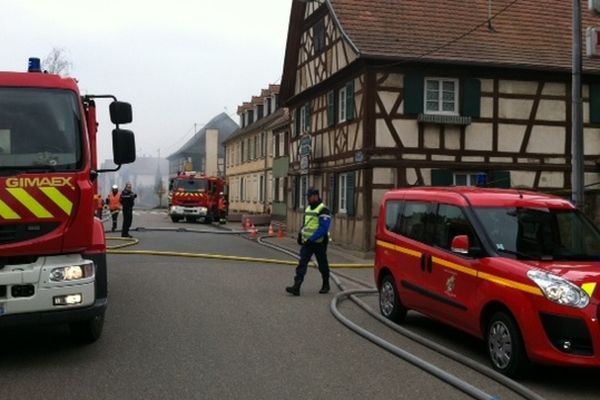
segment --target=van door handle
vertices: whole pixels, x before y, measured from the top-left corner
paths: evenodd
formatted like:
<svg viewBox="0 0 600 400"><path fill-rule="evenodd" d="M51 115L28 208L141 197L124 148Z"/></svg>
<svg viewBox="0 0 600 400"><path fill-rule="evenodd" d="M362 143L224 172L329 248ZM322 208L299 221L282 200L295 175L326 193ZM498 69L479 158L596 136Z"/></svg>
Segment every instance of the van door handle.
<svg viewBox="0 0 600 400"><path fill-rule="evenodd" d="M433 256L429 255L427 257L427 269L429 273L432 273L432 265L433 265L432 261L432 257Z"/></svg>
<svg viewBox="0 0 600 400"><path fill-rule="evenodd" d="M422 254L421 257L421 261L420 259L421 265L421 270L424 272L426 272L427 268L427 256L426 254Z"/></svg>

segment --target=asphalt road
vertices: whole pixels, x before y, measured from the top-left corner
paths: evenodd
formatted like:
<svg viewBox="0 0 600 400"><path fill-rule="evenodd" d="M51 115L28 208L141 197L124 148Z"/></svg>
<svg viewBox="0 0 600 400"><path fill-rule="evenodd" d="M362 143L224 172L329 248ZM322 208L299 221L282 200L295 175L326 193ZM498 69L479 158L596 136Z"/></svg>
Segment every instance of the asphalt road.
<svg viewBox="0 0 600 400"><path fill-rule="evenodd" d="M320 277L317 271L310 269L300 297L288 296L283 288L292 282L293 267L272 264L176 257L111 254L109 258L110 302L103 335L97 343L87 346L73 344L64 326L22 328L0 331L0 399L279 399L467 399L466 395L353 333L334 318L328 309L333 294L319 295ZM236 235L174 232L134 232L140 243L131 249L178 251L287 259L284 255ZM339 309L350 319L385 339L501 399L519 399L515 394L488 379L418 345L378 323L350 302L343 302ZM598 370L536 367L523 383L548 399L599 399L600 381L596 378ZM433 322L417 314L410 314L407 327L486 364L484 345L477 340ZM217 226L174 224L161 213L142 212L134 216L134 227L184 227L221 231ZM341 270L345 274L370 283L373 274L368 270ZM364 300L376 309L376 296L365 296ZM348 288L357 286L341 279Z"/></svg>

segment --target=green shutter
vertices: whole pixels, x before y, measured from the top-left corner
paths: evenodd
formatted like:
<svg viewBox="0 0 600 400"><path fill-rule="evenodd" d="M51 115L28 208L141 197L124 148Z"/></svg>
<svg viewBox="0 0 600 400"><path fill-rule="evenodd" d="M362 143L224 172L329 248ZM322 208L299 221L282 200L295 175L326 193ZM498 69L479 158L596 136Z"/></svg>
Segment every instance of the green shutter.
<svg viewBox="0 0 600 400"><path fill-rule="evenodd" d="M346 84L346 120L349 120L348 121L353 119L355 115L355 104L354 97L355 99L354 86L354 80L352 80Z"/></svg>
<svg viewBox="0 0 600 400"><path fill-rule="evenodd" d="M481 83L479 79L466 79L463 83L462 106L462 115L474 118L480 118L481 92Z"/></svg>
<svg viewBox="0 0 600 400"><path fill-rule="evenodd" d="M295 176L293 179L294 184L293 187L293 208L294 210L298 209L299 205L299 201L300 181L301 176Z"/></svg>
<svg viewBox="0 0 600 400"><path fill-rule="evenodd" d="M589 85L590 89L589 88L590 100L590 111L589 109L590 117L590 123L600 123L600 84L595 83Z"/></svg>
<svg viewBox="0 0 600 400"><path fill-rule="evenodd" d="M330 207L331 213L333 214L337 212L337 175L333 173L332 172L329 176L329 187L330 199L329 197Z"/></svg>
<svg viewBox="0 0 600 400"><path fill-rule="evenodd" d="M355 186L356 182L356 173L355 172L347 174L347 186L346 190L347 208L347 216L355 216L356 210L356 206L355 202L356 202L355 196L356 188Z"/></svg>
<svg viewBox="0 0 600 400"><path fill-rule="evenodd" d="M335 124L335 95L334 91L331 91L327 93L327 119L328 127L333 127Z"/></svg>
<svg viewBox="0 0 600 400"><path fill-rule="evenodd" d="M488 187L501 188L510 188L511 186L510 171L492 171L490 174L490 178L488 182Z"/></svg>
<svg viewBox="0 0 600 400"><path fill-rule="evenodd" d="M299 136L300 134L300 115L301 115L300 111L300 107L295 109L295 129L293 135L293 137Z"/></svg>
<svg viewBox="0 0 600 400"><path fill-rule="evenodd" d="M423 112L424 92L424 78L422 74L416 73L407 73L404 78L404 114L418 114Z"/></svg>
<svg viewBox="0 0 600 400"><path fill-rule="evenodd" d="M453 183L453 174L451 170L433 169L431 172L431 186L451 186Z"/></svg>
<svg viewBox="0 0 600 400"><path fill-rule="evenodd" d="M309 133L311 132L311 108L310 103L307 103L305 106L305 122L306 132Z"/></svg>

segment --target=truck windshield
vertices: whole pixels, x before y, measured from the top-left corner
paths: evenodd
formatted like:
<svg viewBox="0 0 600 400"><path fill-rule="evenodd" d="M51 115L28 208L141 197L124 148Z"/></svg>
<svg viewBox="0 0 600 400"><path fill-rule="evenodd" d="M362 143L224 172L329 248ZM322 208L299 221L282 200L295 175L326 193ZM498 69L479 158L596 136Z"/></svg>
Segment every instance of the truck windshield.
<svg viewBox="0 0 600 400"><path fill-rule="evenodd" d="M600 233L586 217L576 210L536 208L485 208L481 207L474 209L495 249L500 252L514 254L517 258L543 260L600 260Z"/></svg>
<svg viewBox="0 0 600 400"><path fill-rule="evenodd" d="M82 141L81 118L76 94L67 90L28 88L0 88L0 171L14 170L26 172L45 169L55 171L73 170L82 167Z"/></svg>
<svg viewBox="0 0 600 400"><path fill-rule="evenodd" d="M175 180L174 185L174 190L187 191L205 191L207 188L207 180L191 179L186 180Z"/></svg>

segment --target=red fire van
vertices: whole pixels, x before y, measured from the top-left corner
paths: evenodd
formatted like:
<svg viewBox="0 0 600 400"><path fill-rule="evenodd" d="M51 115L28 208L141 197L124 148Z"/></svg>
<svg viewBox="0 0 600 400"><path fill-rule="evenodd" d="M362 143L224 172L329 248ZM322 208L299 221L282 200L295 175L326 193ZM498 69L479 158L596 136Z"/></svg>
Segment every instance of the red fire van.
<svg viewBox="0 0 600 400"><path fill-rule="evenodd" d="M517 376L524 371L529 361L548 364L582 366L600 366L600 289L595 288L600 281L600 231L568 201L558 197L525 191L459 187L438 188L426 187L389 191L382 200L376 235L375 280L378 288L381 314L400 323L410 308L483 339L486 343L493 368L509 376Z"/></svg>

